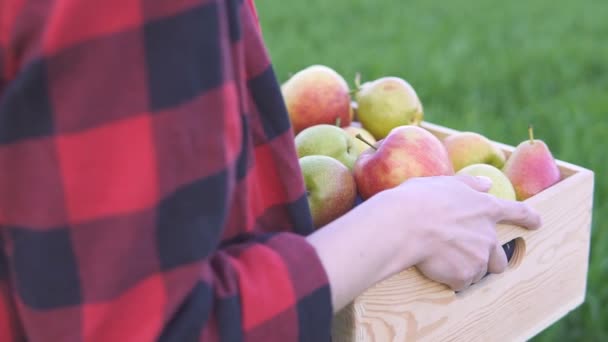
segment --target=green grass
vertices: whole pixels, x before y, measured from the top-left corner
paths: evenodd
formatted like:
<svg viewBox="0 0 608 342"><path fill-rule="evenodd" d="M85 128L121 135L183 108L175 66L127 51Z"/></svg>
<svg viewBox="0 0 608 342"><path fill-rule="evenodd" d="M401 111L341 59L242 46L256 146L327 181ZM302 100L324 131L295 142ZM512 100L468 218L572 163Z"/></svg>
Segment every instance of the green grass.
<svg viewBox="0 0 608 342"><path fill-rule="evenodd" d="M608 0L565 1L560 0L498 1L453 0L449 1L427 0L331 0L285 1L258 0L257 4L266 41L280 81L286 80L290 74L312 64L323 64L333 67L351 83L356 72L361 72L364 80L390 75L404 77L415 87L425 107L425 118L429 121L461 130L472 130L514 146L526 137L527 124L534 123L536 136L546 141L557 158L592 169L596 174L593 234L586 303L534 339L540 341L599 341L608 339L608 287L601 282L608 279L608 163L605 150L608 127Z"/></svg>

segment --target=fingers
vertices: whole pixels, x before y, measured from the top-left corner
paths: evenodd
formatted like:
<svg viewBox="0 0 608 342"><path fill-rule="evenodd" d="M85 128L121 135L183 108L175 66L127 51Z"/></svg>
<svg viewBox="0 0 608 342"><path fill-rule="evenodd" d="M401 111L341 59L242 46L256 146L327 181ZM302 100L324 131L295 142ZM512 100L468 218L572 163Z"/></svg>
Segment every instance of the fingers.
<svg viewBox="0 0 608 342"><path fill-rule="evenodd" d="M508 223L521 226L530 229L535 229L540 227L542 223L540 215L536 211L530 208L525 202L504 200L491 196L491 198L495 199L495 221L503 223ZM468 185L475 190L482 192L488 192L492 185L492 182L490 178L482 176L459 175L455 175L454 178Z"/></svg>
<svg viewBox="0 0 608 342"><path fill-rule="evenodd" d="M466 184L472 188L478 191L485 192L489 191L492 185L492 182L490 178L482 176L474 176L466 175L460 174L462 175L455 175L454 178Z"/></svg>
<svg viewBox="0 0 608 342"><path fill-rule="evenodd" d="M493 273L500 273L504 272L508 264L508 261L505 253L501 245L497 244L495 248L491 251L488 264L488 272Z"/></svg>
<svg viewBox="0 0 608 342"><path fill-rule="evenodd" d="M481 270L480 269L476 277L473 279L472 284L478 283L488 272L489 270L489 264L483 264Z"/></svg>
<svg viewBox="0 0 608 342"><path fill-rule="evenodd" d="M540 227L542 223L540 215L528 205L523 202L500 200L496 200L496 207L495 218L498 223L506 223L521 226L530 229L536 229Z"/></svg>

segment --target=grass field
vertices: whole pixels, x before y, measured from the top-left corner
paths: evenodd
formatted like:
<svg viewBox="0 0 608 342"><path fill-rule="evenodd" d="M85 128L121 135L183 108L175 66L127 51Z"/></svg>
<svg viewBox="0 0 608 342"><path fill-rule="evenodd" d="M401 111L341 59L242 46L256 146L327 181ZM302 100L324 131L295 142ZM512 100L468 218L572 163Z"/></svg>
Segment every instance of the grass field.
<svg viewBox="0 0 608 342"><path fill-rule="evenodd" d="M608 0L565 1L561 0L500 1L462 0L441 1L435 0L306 0L256 0L265 37L279 78L283 82L292 73L312 64L323 64L333 67L351 83L356 72L361 72L364 80L389 75L402 76L415 87L425 107L425 118L429 121L461 130L472 130L514 146L526 137L527 124L533 123L537 137L546 141L556 157L592 169L596 174L596 188L592 246L587 299L584 305L534 339L538 341L593 341L608 340L608 287L601 281L608 282L608 161L606 157L608 126Z"/></svg>

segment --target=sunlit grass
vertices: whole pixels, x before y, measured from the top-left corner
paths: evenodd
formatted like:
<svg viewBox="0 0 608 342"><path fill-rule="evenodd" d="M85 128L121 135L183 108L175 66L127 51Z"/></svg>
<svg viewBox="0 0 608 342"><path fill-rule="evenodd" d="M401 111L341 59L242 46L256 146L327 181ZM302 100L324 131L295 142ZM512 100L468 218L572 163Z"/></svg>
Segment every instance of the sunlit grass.
<svg viewBox="0 0 608 342"><path fill-rule="evenodd" d="M561 0L500 1L462 0L443 1L433 0L334 0L282 1L258 0L257 4L265 37L279 78L282 82L292 73L312 64L325 64L337 70L352 84L356 72L361 72L364 80L389 75L404 77L415 87L424 104L426 120L457 129L477 131L495 140L514 145L526 137L528 124L534 124L536 137L546 141L557 158L592 169L596 174L596 188L592 246L587 302L535 339L541 341L598 341L608 339L608 287L601 282L608 280L608 206L605 201L608 191L608 156L606 151L608 132L608 2L600 0L569 1Z"/></svg>

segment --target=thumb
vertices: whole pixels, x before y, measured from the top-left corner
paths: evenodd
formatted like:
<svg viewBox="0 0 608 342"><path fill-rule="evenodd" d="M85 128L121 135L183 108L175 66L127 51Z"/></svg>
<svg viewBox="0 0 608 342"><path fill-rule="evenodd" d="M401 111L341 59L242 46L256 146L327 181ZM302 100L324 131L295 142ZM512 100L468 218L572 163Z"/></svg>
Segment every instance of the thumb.
<svg viewBox="0 0 608 342"><path fill-rule="evenodd" d="M460 175L459 175L454 176L460 181L466 184L472 188L478 191L485 192L489 191L492 185L492 181L490 178L483 176Z"/></svg>

